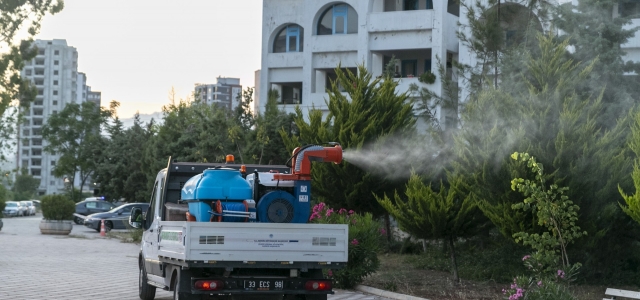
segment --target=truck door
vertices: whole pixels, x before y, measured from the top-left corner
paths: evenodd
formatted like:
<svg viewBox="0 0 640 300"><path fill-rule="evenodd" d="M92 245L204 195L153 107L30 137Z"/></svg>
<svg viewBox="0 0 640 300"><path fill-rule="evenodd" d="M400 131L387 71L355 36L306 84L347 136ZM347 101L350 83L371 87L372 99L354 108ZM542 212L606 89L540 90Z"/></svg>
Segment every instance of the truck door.
<svg viewBox="0 0 640 300"><path fill-rule="evenodd" d="M143 236L143 251L145 258L145 266L148 274L159 276L162 276L161 265L158 256L158 243L160 214L158 202L160 202L164 183L164 175L167 173L161 172L157 177L155 182L151 200L150 203L150 210L148 214L144 219L151 224ZM153 280L153 275L148 277Z"/></svg>

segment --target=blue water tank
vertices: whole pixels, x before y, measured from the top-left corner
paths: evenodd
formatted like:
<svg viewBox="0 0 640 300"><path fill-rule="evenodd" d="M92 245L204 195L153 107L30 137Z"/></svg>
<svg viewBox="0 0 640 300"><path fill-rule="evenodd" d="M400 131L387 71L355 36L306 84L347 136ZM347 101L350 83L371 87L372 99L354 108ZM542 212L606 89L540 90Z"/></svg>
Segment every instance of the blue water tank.
<svg viewBox="0 0 640 300"><path fill-rule="evenodd" d="M214 169L208 169L203 172L189 179L184 185L181 191L181 199L187 202L189 206L189 213L196 217L196 221L207 222L211 219L211 204L212 200L233 200L242 201L252 198L252 189L250 184L243 178L238 170L226 168L218 168Z"/></svg>

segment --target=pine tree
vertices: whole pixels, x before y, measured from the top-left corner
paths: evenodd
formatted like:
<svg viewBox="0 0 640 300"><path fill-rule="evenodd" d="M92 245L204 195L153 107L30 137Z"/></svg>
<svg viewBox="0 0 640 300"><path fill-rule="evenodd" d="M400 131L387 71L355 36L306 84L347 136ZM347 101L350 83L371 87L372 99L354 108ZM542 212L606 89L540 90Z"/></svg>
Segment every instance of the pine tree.
<svg viewBox="0 0 640 300"><path fill-rule="evenodd" d="M477 207L470 194L464 195L456 191L461 184L462 177L450 178L448 187L441 182L439 187L434 190L430 185L424 183L424 178L413 172L406 186L405 197L401 197L396 190L393 203L385 193L384 197L376 197L379 202L394 218L398 223L400 228L418 238L432 240L441 239L449 244L449 248L453 275L456 282L460 282L455 249L455 243L458 238L472 237L482 229L483 219Z"/></svg>
<svg viewBox="0 0 640 300"><path fill-rule="evenodd" d="M340 67L336 68L337 78L328 91L327 107L329 112L324 121L322 110L310 110L306 120L300 108L296 108L295 123L297 127L297 134L292 136L287 132L281 131L282 137L289 151L304 144L323 144L329 142L339 142L345 151L360 150L366 145L384 137L404 135L414 133L415 121L412 114L412 106L406 94L396 94L397 83L393 80L381 78L372 80L372 76L364 67L360 66L357 74L342 71ZM333 207L340 207L365 212L370 212L377 216L384 214L384 210L375 199L374 195L381 195L392 190L397 183L381 176L377 176L345 161L340 164L314 164L312 169L313 195L317 201L325 202Z"/></svg>

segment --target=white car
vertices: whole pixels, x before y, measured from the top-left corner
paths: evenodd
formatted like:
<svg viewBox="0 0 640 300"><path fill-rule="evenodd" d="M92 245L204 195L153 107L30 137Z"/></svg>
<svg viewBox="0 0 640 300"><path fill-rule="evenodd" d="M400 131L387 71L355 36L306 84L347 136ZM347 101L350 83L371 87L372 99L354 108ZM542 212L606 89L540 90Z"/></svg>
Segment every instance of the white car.
<svg viewBox="0 0 640 300"><path fill-rule="evenodd" d="M26 207L26 211L25 215L31 216L36 214L36 208L32 201L28 200L24 201L20 201L21 204Z"/></svg>
<svg viewBox="0 0 640 300"><path fill-rule="evenodd" d="M2 213L6 216L16 217L18 216L22 216L22 212L21 207L19 203L14 201L7 201L6 204L5 208Z"/></svg>

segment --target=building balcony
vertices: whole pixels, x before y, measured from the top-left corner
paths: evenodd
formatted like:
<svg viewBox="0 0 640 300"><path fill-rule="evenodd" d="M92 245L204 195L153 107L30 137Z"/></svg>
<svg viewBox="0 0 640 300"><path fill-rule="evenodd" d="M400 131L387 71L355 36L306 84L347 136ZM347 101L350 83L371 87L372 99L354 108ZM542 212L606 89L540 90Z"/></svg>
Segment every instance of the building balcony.
<svg viewBox="0 0 640 300"><path fill-rule="evenodd" d="M412 11L397 11L372 13L368 15L367 29L369 33L380 32L416 31L433 29L434 14L434 10L414 10Z"/></svg>
<svg viewBox="0 0 640 300"><path fill-rule="evenodd" d="M312 36L312 40L310 44L312 47L311 51L315 53L328 52L349 52L358 50L358 34L338 34L336 35L320 35Z"/></svg>
<svg viewBox="0 0 640 300"><path fill-rule="evenodd" d="M267 65L271 68L287 68L302 67L304 63L303 54L302 52L291 52L287 53L271 53L267 54Z"/></svg>

